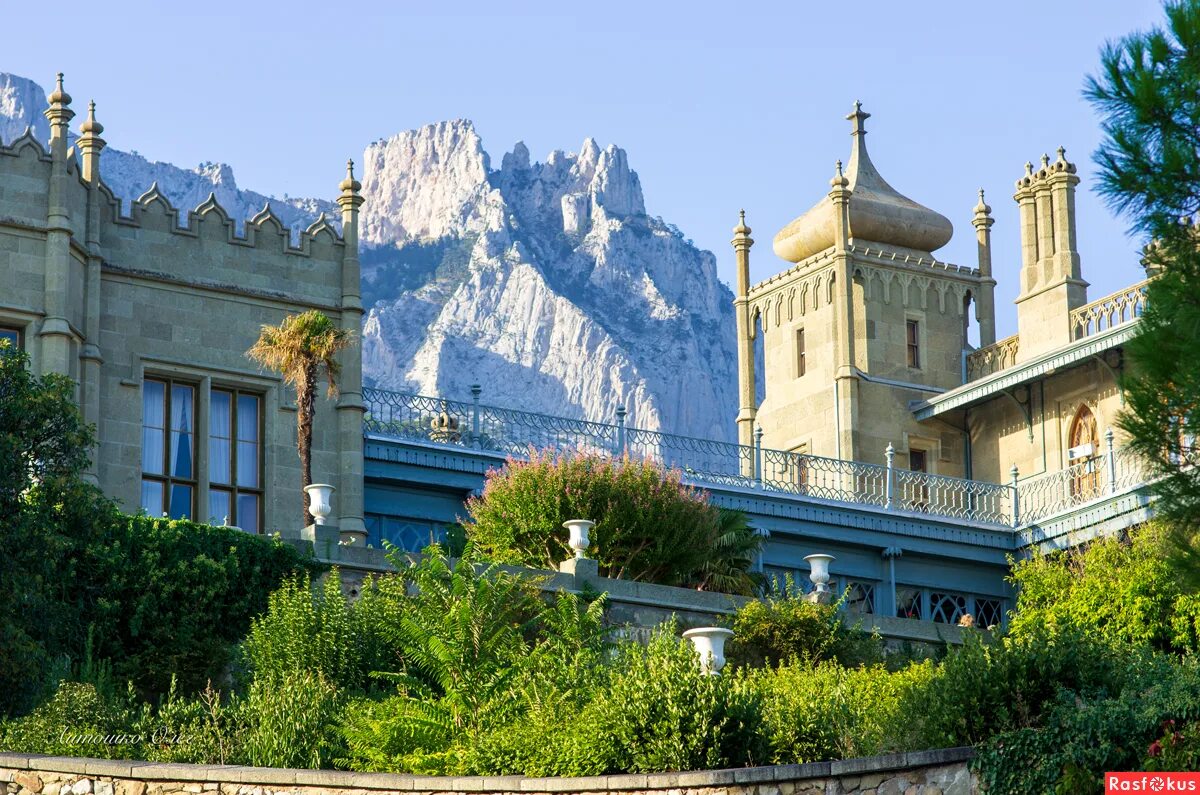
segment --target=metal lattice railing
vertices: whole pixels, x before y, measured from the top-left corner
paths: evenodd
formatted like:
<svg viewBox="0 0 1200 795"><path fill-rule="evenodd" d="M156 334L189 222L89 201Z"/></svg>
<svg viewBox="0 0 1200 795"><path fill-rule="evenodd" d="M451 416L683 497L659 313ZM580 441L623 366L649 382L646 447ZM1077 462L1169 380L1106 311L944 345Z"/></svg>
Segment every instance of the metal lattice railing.
<svg viewBox="0 0 1200 795"><path fill-rule="evenodd" d="M1143 462L1128 448L1114 448L1111 430L1107 435L1107 451L1078 462L1062 470L1031 478L1016 484L1019 524L1028 524L1149 481L1150 474Z"/></svg>
<svg viewBox="0 0 1200 795"><path fill-rule="evenodd" d="M1110 431L1107 452L1063 470L1021 481L999 484L906 470L892 466L893 452L889 445L886 466L762 448L760 431L753 446L676 435L626 426L624 409L618 409L615 425L486 406L479 402L480 389L474 387L472 403L369 388L362 390L366 406L365 431L386 437L470 448L522 459L532 449L642 458L682 471L686 480L700 485L731 486L798 495L994 525L1015 527L1037 521L1119 490L1146 482L1146 474L1139 460L1127 449L1114 449Z"/></svg>
<svg viewBox="0 0 1200 795"><path fill-rule="evenodd" d="M997 524L1009 524L1012 520L1012 486L895 469L895 484L891 504L903 510L926 512L938 515Z"/></svg>
<svg viewBox="0 0 1200 795"><path fill-rule="evenodd" d="M363 394L367 412L363 422L366 431L390 437L463 446L507 455L522 456L531 448L596 453L612 453L620 449L620 426L486 406L476 400L471 403L364 387Z"/></svg>

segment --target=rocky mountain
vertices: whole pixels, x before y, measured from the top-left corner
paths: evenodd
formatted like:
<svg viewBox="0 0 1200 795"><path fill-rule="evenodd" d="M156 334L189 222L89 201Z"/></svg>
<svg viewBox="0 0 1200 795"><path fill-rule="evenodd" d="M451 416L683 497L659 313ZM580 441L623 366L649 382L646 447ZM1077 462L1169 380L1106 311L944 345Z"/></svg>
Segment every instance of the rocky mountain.
<svg viewBox="0 0 1200 795"><path fill-rule="evenodd" d="M717 279L714 255L698 249L673 226L647 214L641 184L623 149L586 140L577 152L552 151L543 162L531 162L529 150L519 142L495 170L471 121L461 120L429 125L370 144L363 156L363 292L368 311L363 330L364 373L369 385L468 400L470 384L482 383L486 404L612 422L619 403L627 406L631 425L709 438L732 439L735 409L735 360L731 292ZM193 207L213 192L234 218L245 219L269 203L295 229L334 207L318 199L273 198L238 188L228 165L210 163L186 170L109 147L102 162L103 177L118 196L134 199L155 182L182 209ZM7 141L41 118L45 92L29 81L0 74L0 137Z"/></svg>

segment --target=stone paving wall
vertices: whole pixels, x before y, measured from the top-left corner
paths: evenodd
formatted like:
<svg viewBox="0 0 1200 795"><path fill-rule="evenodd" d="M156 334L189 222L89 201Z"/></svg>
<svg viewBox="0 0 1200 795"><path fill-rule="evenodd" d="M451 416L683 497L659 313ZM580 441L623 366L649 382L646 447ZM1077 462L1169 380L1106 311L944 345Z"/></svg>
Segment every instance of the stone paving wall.
<svg viewBox="0 0 1200 795"><path fill-rule="evenodd" d="M0 753L0 783L4 795L288 795L524 795L531 793L608 793L612 795L936 795L963 795L979 791L968 766L973 753L969 747L808 764L696 772L566 778L482 777L435 777L387 774L117 761Z"/></svg>

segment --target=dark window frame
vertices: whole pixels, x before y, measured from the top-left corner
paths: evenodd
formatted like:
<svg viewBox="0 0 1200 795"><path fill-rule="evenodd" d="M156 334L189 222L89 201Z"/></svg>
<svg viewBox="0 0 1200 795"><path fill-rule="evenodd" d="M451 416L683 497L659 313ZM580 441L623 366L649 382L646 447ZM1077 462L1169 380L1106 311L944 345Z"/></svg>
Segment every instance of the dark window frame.
<svg viewBox="0 0 1200 795"><path fill-rule="evenodd" d="M913 318L906 319L906 338L907 364L910 369L921 369L920 361L921 357L920 346L920 320Z"/></svg>
<svg viewBox="0 0 1200 795"><path fill-rule="evenodd" d="M804 327L796 330L796 346L797 352L796 356L797 378L802 377L806 375L806 340Z"/></svg>
<svg viewBox="0 0 1200 795"><path fill-rule="evenodd" d="M162 474L149 473L144 470L145 449L142 450L142 462L138 465L141 470L139 486L147 480L162 484L163 492L163 508L170 517L170 497L173 484L191 488L191 505L188 520L195 521L197 514L198 494L197 463L198 453L197 436L197 410L199 387L195 382L166 376L151 375L144 378L142 394L142 418L141 427L145 429L145 383L150 382L161 383L164 388L164 417L162 463ZM176 386L189 388L192 392L191 443L191 469L192 475L190 479L171 476L171 424L173 391Z"/></svg>

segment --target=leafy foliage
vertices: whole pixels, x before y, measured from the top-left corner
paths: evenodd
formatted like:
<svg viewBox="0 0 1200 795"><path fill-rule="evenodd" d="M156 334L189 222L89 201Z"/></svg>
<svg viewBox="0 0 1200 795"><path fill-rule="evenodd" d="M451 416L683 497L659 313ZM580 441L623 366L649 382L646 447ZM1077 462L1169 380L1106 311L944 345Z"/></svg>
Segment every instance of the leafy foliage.
<svg viewBox="0 0 1200 795"><path fill-rule="evenodd" d="M445 757L458 737L468 738L501 721L513 702L506 697L527 647L526 636L543 610L533 582L493 565L480 566L472 549L453 563L434 547L414 563L393 551L392 558L406 587L382 632L400 655L401 670L381 675L398 686L394 695L382 703L361 700L348 714L345 730L352 762L357 767L372 769L412 768L431 773L454 769Z"/></svg>
<svg viewBox="0 0 1200 795"><path fill-rule="evenodd" d="M233 528L207 526L191 522L122 515L111 509L103 521L103 533L77 552L83 564L72 595L80 624L94 628L96 657L111 660L117 681L132 681L146 697L167 692L175 676L181 689L190 693L224 677L234 646L247 634L253 617L267 609L270 594L286 578L314 566L293 547L269 537L252 536Z"/></svg>
<svg viewBox="0 0 1200 795"><path fill-rule="evenodd" d="M653 634L647 645L625 644L611 669L611 678L579 716L576 726L576 751L585 754L574 766L584 774L725 768L757 764L767 759L766 746L757 730L761 717L760 702L744 676L708 676L700 670L693 648L678 638L674 624L666 624Z"/></svg>
<svg viewBox="0 0 1200 795"><path fill-rule="evenodd" d="M379 593L388 586L377 583L364 588L359 600L350 600L343 591L340 572L336 568L315 585L307 575L288 578L270 597L266 612L254 620L249 635L243 643L244 656L256 682L267 681L281 682L302 673L312 673L343 690L356 693L367 691L371 683L369 674L396 663L396 651L382 636L380 625L388 610Z"/></svg>
<svg viewBox="0 0 1200 795"><path fill-rule="evenodd" d="M247 724L244 753L245 761L254 766L317 768L325 767L344 754L344 743L335 728L341 705L341 698L336 687L326 681L320 674L306 671L285 673L281 679L256 679L251 687L246 704Z"/></svg>
<svg viewBox="0 0 1200 795"><path fill-rule="evenodd" d="M1020 561L1014 566L1012 581L1018 596L1017 609L1010 618L1010 633L1017 638L1045 627L1088 633L1110 645L1125 645L1177 652L1197 651L1196 625L1198 604L1196 595L1188 593L1167 555L1170 549L1169 532L1161 523L1153 523L1136 532L1127 542L1117 538L1099 539L1085 548Z"/></svg>
<svg viewBox="0 0 1200 795"><path fill-rule="evenodd" d="M1185 0L1165 3L1166 26L1129 35L1103 49L1099 74L1088 79L1085 94L1103 115L1104 140L1096 156L1101 189L1112 205L1153 242L1146 259L1151 269L1162 273L1146 287L1147 304L1136 335L1126 347L1135 368L1123 384L1127 404L1119 423L1131 438L1131 445L1160 477L1154 488L1160 498L1156 510L1174 528L1175 562L1200 586L1200 466L1200 358L1200 229L1196 225L1200 212L1200 2Z"/></svg>
<svg viewBox="0 0 1200 795"><path fill-rule="evenodd" d="M532 451L528 462L511 460L501 469L490 472L482 495L467 501L471 522L466 528L469 539L486 555L501 562L551 569L571 555L562 521L587 517L597 522L591 533L592 547L602 575L665 584L749 594L758 590L759 578L748 570L762 542L740 514L723 512L708 502L705 492L683 485L679 471L668 471L651 462L626 458L615 461L592 454L563 457Z"/></svg>
<svg viewBox="0 0 1200 795"><path fill-rule="evenodd" d="M133 716L121 700L104 696L93 684L63 683L50 699L22 718L0 725L0 749L36 749L40 753L64 756L97 756L99 752L134 759L141 743L132 728Z"/></svg>
<svg viewBox="0 0 1200 795"><path fill-rule="evenodd" d="M870 755L903 749L910 732L911 714L903 707L928 685L937 670L932 662L917 663L893 674L881 665L848 668L831 661L817 663L796 661L791 664L755 672L752 680L763 701L763 731L771 749L771 764L793 764Z"/></svg>
<svg viewBox="0 0 1200 795"><path fill-rule="evenodd" d="M94 438L74 405L74 385L68 378L52 375L39 377L28 370L28 357L0 340L0 514L0 546L5 550L0 569L0 704L0 714L27 710L47 695L45 671L55 668L55 656L82 631L60 590L61 584L72 580L77 569L71 551L91 535L93 512L106 506L98 491L79 480Z"/></svg>
<svg viewBox="0 0 1200 795"><path fill-rule="evenodd" d="M837 605L823 605L808 601L790 578L782 587L777 587L760 600L750 602L738 610L733 623L734 638L730 644L728 656L733 665L774 666L797 659L812 663L835 659L840 665L849 667L882 662L882 640L877 636L868 634L853 626L848 626L844 615Z"/></svg>

